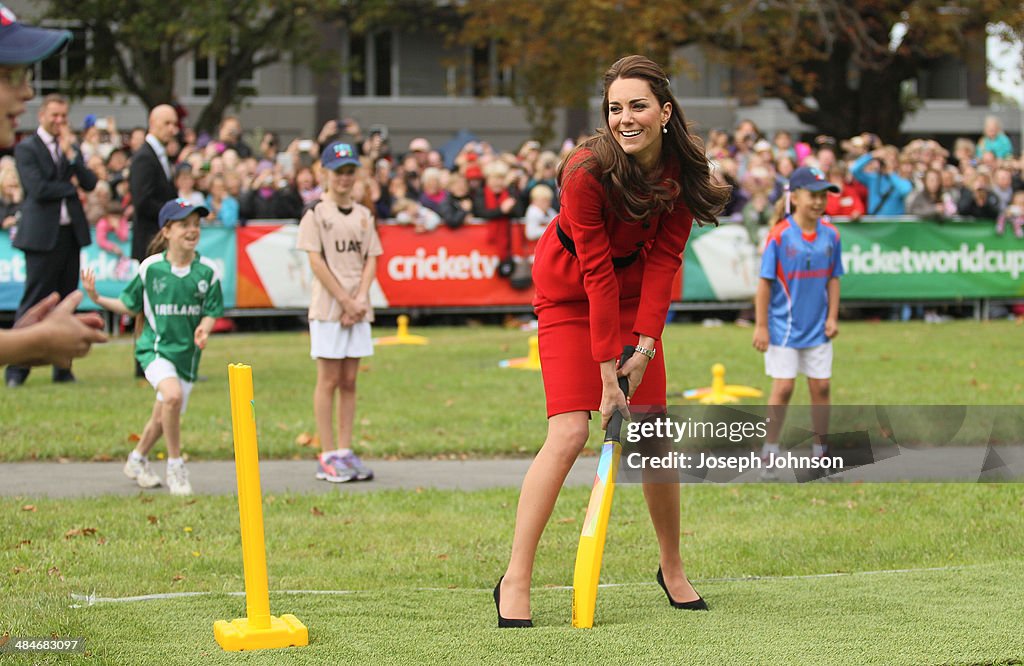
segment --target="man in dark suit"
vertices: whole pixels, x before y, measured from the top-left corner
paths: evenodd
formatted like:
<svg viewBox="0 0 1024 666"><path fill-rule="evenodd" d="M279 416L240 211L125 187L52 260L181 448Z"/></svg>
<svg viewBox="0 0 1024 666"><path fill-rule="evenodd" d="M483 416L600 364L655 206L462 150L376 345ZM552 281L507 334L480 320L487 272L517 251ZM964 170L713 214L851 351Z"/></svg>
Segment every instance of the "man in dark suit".
<svg viewBox="0 0 1024 666"><path fill-rule="evenodd" d="M22 206L22 219L12 245L24 252L26 264L25 290L16 315L16 319L56 290L62 298L76 290L79 278L80 248L91 244L90 230L75 185L87 191L94 190L98 178L86 166L67 122L68 102L60 95L49 95L44 99L38 114L39 124L37 132L18 144L15 150L15 159L25 196ZM29 373L29 367L12 365L6 368L6 384L12 388L23 384ZM53 382L75 381L71 369L53 366Z"/></svg>
<svg viewBox="0 0 1024 666"><path fill-rule="evenodd" d="M129 170L129 185L134 211L131 245L131 257L141 262L148 256L147 247L159 231L159 211L166 202L177 197L177 190L173 183L173 165L166 148L179 132L178 115L173 106L164 104L154 107L150 112L147 132L144 141L132 155ZM136 359L135 364L135 376L140 379L146 375ZM137 318L136 335L141 324Z"/></svg>
<svg viewBox="0 0 1024 666"><path fill-rule="evenodd" d="M132 257L140 262L145 259L147 246L159 230L158 218L160 210L164 203L177 197L177 191L172 182L172 166L165 147L178 134L178 115L171 105L160 105L153 108L149 116L149 128L144 142L131 159L129 175L129 185L135 213L132 232Z"/></svg>

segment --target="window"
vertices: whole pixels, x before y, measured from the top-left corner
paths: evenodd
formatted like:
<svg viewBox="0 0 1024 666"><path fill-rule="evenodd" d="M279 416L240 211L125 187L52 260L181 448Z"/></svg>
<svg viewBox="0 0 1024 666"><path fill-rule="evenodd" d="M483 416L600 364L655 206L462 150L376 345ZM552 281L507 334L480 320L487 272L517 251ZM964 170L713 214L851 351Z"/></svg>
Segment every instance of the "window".
<svg viewBox="0 0 1024 666"><path fill-rule="evenodd" d="M515 68L508 66L501 66L502 48L497 42L492 41L484 45L478 45L471 48L468 55L469 65L469 90L471 95L475 97L511 97L515 91Z"/></svg>
<svg viewBox="0 0 1024 666"><path fill-rule="evenodd" d="M491 49L491 43L484 46L473 46L471 52L471 74L472 96L477 97L485 97L490 95L493 89Z"/></svg>
<svg viewBox="0 0 1024 666"><path fill-rule="evenodd" d="M208 97L214 94L218 84L218 70L224 66L219 63L216 56L198 51L193 54L191 66L191 82L190 89L191 95L198 97ZM238 82L238 87L251 88L256 88L255 72L250 68Z"/></svg>
<svg viewBox="0 0 1024 666"><path fill-rule="evenodd" d="M367 40L364 35L349 34L348 63L347 72L349 84L348 94L352 96L366 96L367 90L368 69L366 56L367 52Z"/></svg>
<svg viewBox="0 0 1024 666"><path fill-rule="evenodd" d="M66 92L67 82L71 75L84 71L89 64L89 50L90 36L85 28L78 26L62 24L48 24L47 27L68 29L72 32L73 38L67 49L62 53L35 64L33 74L34 86L37 95L43 95ZM90 90L102 87L106 82L98 81L90 85Z"/></svg>
<svg viewBox="0 0 1024 666"><path fill-rule="evenodd" d="M382 32L374 35L374 56L375 70L374 94L378 96L390 96L392 92L392 74L391 70L392 60L392 32Z"/></svg>
<svg viewBox="0 0 1024 666"><path fill-rule="evenodd" d="M392 31L379 31L370 33L349 33L347 37L348 47L346 51L345 74L343 85L343 92L347 84L347 96L390 96L394 93L392 65L394 61L393 50L396 41Z"/></svg>

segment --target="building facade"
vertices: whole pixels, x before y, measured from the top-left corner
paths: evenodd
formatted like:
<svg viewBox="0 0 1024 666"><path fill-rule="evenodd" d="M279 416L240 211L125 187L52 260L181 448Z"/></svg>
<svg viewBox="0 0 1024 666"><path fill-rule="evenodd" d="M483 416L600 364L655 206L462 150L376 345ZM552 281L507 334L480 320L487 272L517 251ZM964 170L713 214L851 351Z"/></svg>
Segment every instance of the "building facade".
<svg viewBox="0 0 1024 666"><path fill-rule="evenodd" d="M514 81L514 72L499 67L494 47L479 49L451 49L440 31L382 30L367 34L337 34L337 50L342 72L338 102L339 116L355 118L365 130L372 125L387 126L394 149L403 150L412 137L424 136L437 146L463 128L504 150L514 150L532 134L525 113L505 94ZM1012 138L1019 135L1022 114L1017 108L990 108L985 83L985 43L982 39L964 61L948 57L912 82L923 106L904 120L903 131L910 136L979 136L985 115L999 115ZM776 99L762 99L744 106L734 93L739 72L712 60L697 46L678 48L675 55L684 65L673 78L673 88L689 119L703 132L715 127L732 128L740 119L751 118L765 133L783 129L798 133L812 132ZM316 102L313 73L306 67L285 61L259 69L247 83L258 93L233 110L248 132L275 131L285 140L316 135ZM195 119L217 84L217 62L212 58L197 54L178 63L175 75L177 97ZM113 116L121 129L146 125L146 108L131 95L112 98L88 96L72 105L71 124L79 127L86 115ZM66 73L88 65L89 34L76 25L64 25L75 32L75 45L64 54L37 66L35 82L39 96L57 89ZM18 16L29 20L43 12L42 3L28 0L6 0ZM600 98L591 98L588 127L598 127ZM565 111L557 113L554 132L561 137L567 122ZM28 105L30 113L37 108L38 98Z"/></svg>

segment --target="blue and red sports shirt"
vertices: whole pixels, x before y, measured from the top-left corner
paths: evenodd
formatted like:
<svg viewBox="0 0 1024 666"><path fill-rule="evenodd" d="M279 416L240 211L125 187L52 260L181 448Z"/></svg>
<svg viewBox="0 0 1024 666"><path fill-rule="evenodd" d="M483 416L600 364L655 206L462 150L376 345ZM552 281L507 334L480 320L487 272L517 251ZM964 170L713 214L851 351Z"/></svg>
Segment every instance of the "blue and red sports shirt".
<svg viewBox="0 0 1024 666"><path fill-rule="evenodd" d="M842 276L843 272L839 231L830 222L820 218L814 232L808 234L802 231L790 214L774 226L769 233L762 259L760 277L772 281L768 318L770 340L772 345L796 348L806 348L824 344L828 339L825 334L825 322L828 310L827 284L830 278Z"/></svg>

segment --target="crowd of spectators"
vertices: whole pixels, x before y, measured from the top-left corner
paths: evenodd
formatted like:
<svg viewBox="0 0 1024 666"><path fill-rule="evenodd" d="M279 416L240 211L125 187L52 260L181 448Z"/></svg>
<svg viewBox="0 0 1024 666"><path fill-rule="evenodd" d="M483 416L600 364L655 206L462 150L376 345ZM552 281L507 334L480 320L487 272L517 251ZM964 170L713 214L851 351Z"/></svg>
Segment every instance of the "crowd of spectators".
<svg viewBox="0 0 1024 666"><path fill-rule="evenodd" d="M524 219L527 239L538 239L558 210L556 174L559 161L574 144L566 140L558 152L543 149L537 141L526 141L516 153L498 151L485 141L469 140L443 153L421 137L404 146L393 146L383 126L373 125L368 133L353 119L327 122L315 139L297 139L284 146L273 131L254 136L250 145L239 119L229 115L214 134L199 134L186 127L166 148L172 163L174 184L180 196L210 209L209 223L231 227L262 219L298 220L306 205L320 198L319 149L326 141L346 140L358 148L363 165L358 174L354 197L373 211L379 221L408 225L425 234L443 226L454 230L473 220L490 220L491 240L504 255L511 254L510 220ZM951 153L933 139L915 139L901 147L883 144L876 135L864 134L842 140L823 135L802 143L783 130L767 136L747 119L730 131L712 129L705 140L715 177L734 188L724 216L745 224L755 239L759 227L777 221L787 178L797 166L816 165L843 191L829 200L828 215L855 220L865 215L894 216L909 215L943 221L958 216L997 220L996 232L1024 237L1024 190L1021 163L997 118L989 117L980 138L957 138ZM143 127L121 132L112 120L88 116L78 134L83 157L101 183L92 193L81 193L89 222L95 226L100 247L117 254L112 238L127 238L132 211L128 177L132 155L146 139ZM15 227L20 196L17 173L9 157L0 162L0 220L4 229Z"/></svg>
<svg viewBox="0 0 1024 666"><path fill-rule="evenodd" d="M761 133L752 121L742 121L731 134L719 129L710 131L707 142L708 156L717 166L717 179L734 187L725 215L744 222L753 238L757 227L779 219L778 203L783 199L786 180L795 168L808 165L819 167L842 192L829 198L827 212L830 216L856 220L866 215L892 217L907 215L941 221L958 217L997 220L997 234L1010 228L1018 238L1024 237L1024 184L1021 176L1024 157L1016 160L1011 143L997 117L988 117L980 139L957 138L952 153L933 139L915 139L900 147L884 144L877 136L867 133L843 140L821 135L808 142L796 142L789 132L780 131L769 137Z"/></svg>

